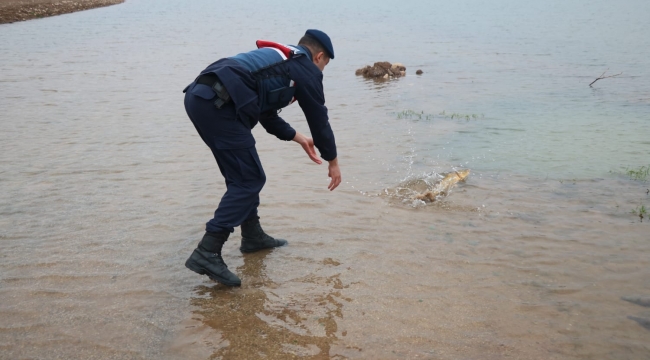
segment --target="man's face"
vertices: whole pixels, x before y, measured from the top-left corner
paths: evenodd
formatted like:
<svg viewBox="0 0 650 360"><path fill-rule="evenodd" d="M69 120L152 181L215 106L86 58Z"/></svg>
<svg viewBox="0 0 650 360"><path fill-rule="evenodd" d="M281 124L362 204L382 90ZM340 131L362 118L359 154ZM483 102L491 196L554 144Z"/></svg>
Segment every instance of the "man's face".
<svg viewBox="0 0 650 360"><path fill-rule="evenodd" d="M329 58L324 52L318 52L313 58L314 63L321 71L322 72L327 64L328 64L330 59Z"/></svg>

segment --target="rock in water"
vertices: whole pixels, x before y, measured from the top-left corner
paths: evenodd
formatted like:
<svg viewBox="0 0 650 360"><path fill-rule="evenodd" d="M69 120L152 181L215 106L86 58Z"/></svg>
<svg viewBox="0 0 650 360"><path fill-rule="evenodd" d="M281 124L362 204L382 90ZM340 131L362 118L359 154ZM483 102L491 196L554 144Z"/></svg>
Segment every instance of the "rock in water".
<svg viewBox="0 0 650 360"><path fill-rule="evenodd" d="M358 75L364 76L365 78L378 79L378 80L383 79L395 78L405 76L406 72L406 68L403 64L399 63L380 62L376 62L371 66L366 66L362 68L356 70L355 74Z"/></svg>

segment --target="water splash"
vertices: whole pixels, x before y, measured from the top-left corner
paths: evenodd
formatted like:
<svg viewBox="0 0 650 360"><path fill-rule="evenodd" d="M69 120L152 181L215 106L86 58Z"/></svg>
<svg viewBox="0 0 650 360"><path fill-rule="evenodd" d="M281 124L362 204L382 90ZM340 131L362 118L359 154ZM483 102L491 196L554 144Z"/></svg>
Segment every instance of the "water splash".
<svg viewBox="0 0 650 360"><path fill-rule="evenodd" d="M445 174L441 174L434 172L426 173L419 176L410 176L395 187L384 189L381 195L390 198L401 200L402 203L414 207L418 207L425 206L430 203L448 196L452 189L457 183L465 180L469 174L470 169L454 169L450 172Z"/></svg>

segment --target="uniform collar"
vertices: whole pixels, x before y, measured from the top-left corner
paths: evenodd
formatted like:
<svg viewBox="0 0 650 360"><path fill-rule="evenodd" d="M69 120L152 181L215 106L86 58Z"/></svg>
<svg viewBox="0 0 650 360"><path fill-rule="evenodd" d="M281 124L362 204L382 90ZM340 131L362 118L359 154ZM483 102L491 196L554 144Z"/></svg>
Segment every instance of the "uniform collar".
<svg viewBox="0 0 650 360"><path fill-rule="evenodd" d="M297 45L296 47L303 51L310 60L311 61L313 61L312 55L310 50L305 46L301 45Z"/></svg>

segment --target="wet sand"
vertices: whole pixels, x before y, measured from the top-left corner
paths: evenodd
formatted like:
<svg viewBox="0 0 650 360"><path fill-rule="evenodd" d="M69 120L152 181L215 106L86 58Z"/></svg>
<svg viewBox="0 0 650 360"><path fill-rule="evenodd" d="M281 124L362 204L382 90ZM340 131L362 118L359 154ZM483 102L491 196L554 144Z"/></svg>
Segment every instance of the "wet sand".
<svg viewBox="0 0 650 360"><path fill-rule="evenodd" d="M627 187L624 182L592 181L567 184L556 182L532 182L528 186L514 178L509 181L510 195L498 190L500 180L475 178L457 188L448 199L416 210L379 196L357 196L345 190L345 209L331 201L300 200L301 195L288 196L284 204L276 198L272 208L283 215L269 220L269 232L285 234L292 224L301 224L289 234L292 242L288 248L242 256L236 252L238 232L227 246L226 256L243 281L242 288L230 288L209 282L197 285L192 301L195 323L188 323L177 339L192 339L208 347L216 358L233 359L261 358L350 359L559 359L616 358L625 353L629 359L642 359L647 350L644 326L648 313L638 302L624 301L628 294L645 293L638 287L645 282L648 246L642 239L647 226L613 210L615 201L635 196L635 186ZM621 187L620 197L599 196L594 202L584 200L586 194L598 188ZM305 213L335 219L336 230L316 220L305 220ZM178 346L185 351L197 346ZM613 233L620 234L617 240L610 239Z"/></svg>
<svg viewBox="0 0 650 360"><path fill-rule="evenodd" d="M0 24L9 23L52 16L80 11L122 3L125 0L0 0Z"/></svg>

